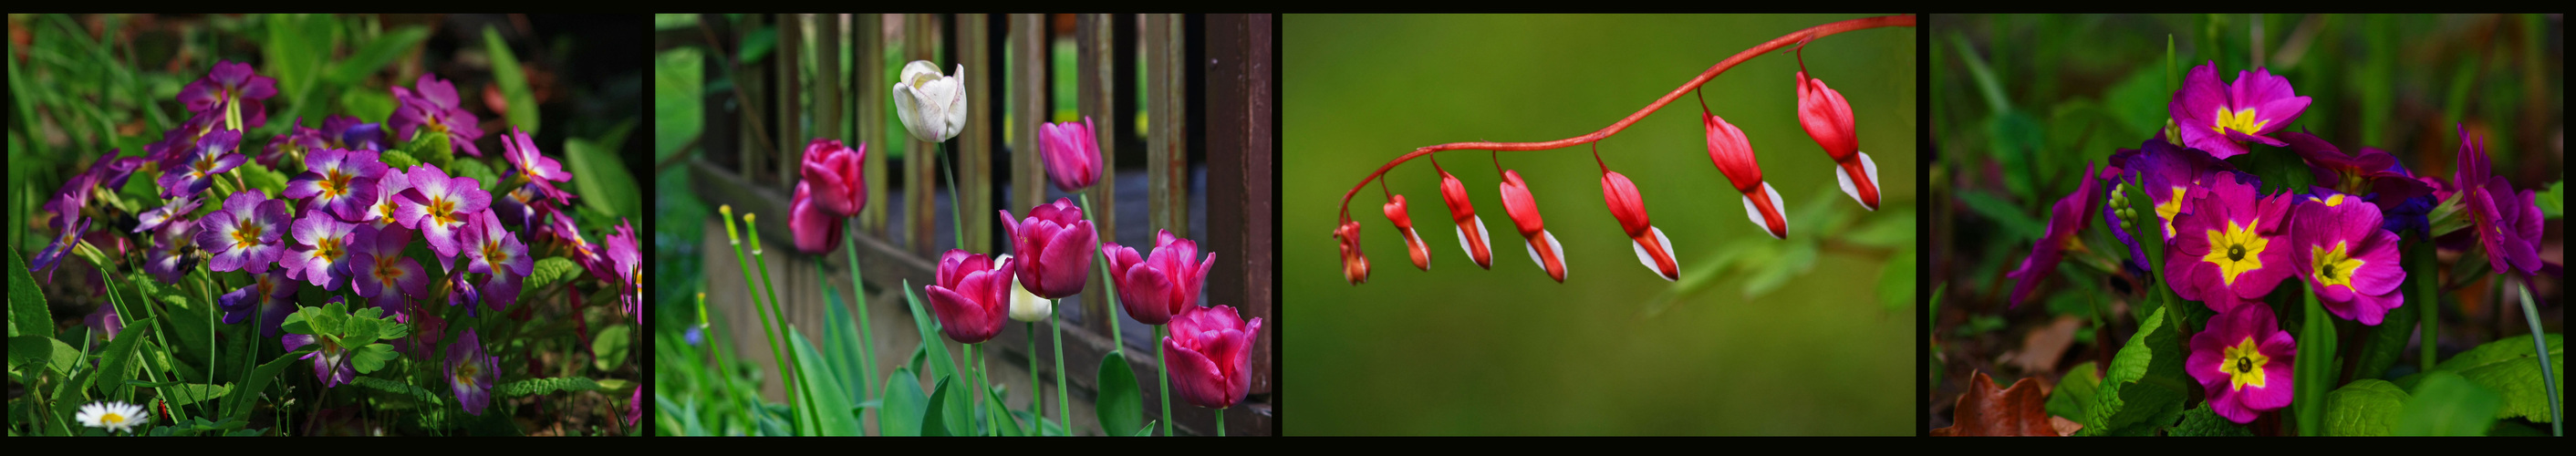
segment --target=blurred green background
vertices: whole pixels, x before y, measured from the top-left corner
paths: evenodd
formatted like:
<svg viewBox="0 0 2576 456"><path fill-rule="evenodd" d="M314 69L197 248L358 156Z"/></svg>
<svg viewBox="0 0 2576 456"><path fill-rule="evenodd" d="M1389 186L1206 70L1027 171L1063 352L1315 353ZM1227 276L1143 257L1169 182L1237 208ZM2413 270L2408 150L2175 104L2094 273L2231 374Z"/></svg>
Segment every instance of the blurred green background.
<svg viewBox="0 0 2576 456"><path fill-rule="evenodd" d="M1866 212L1836 188L1831 161L1797 124L1793 76L1799 64L1786 49L1739 65L1704 86L1709 108L1747 132L1770 181L1788 202L1793 227L1789 241L1772 240L1747 222L1738 195L1709 161L1696 101L1686 96L1599 145L1608 166L1636 181L1655 223L1672 238L1685 274L1679 287L1644 269L1600 197L1600 172L1586 148L1501 153L1501 165L1521 172L1568 255L1568 282L1556 284L1531 263L1499 201L1492 158L1484 151L1443 152L1443 165L1463 181L1494 239L1494 271L1477 269L1458 246L1430 162L1416 159L1392 171L1388 189L1407 196L1413 221L1432 251L1432 271L1414 269L1400 237L1378 208L1387 200L1372 187L1351 201L1373 269L1369 283L1355 287L1342 279L1333 231L1341 195L1386 161L1421 146L1460 141L1548 141L1586 134L1627 116L1730 55L1794 30L1862 16L1515 16L1293 15L1285 18L1284 290L1285 386L1296 395L1297 417L1282 423L1289 435L1398 434L1912 434L1915 383L1913 204L1916 185L1916 29L1861 29L1810 43L1806 68L1851 100L1861 146L1879 165L1886 211Z"/></svg>

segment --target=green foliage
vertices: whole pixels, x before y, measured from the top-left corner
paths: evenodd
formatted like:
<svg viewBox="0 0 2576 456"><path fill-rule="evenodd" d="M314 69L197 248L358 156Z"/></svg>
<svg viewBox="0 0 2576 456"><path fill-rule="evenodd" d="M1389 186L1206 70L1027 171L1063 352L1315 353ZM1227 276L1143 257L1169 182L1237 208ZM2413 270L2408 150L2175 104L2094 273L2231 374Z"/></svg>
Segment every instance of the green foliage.
<svg viewBox="0 0 2576 456"><path fill-rule="evenodd" d="M2337 343L2336 331L2333 325L2334 318L2322 308L2314 294L2301 287L2291 292L2301 295L2305 315L2300 324L2301 330L2297 333L2298 355L2295 361L2296 397L2292 405L2300 435L2324 435L2324 399L2327 392L2334 388L2340 373L2341 358L2336 357Z"/></svg>
<svg viewBox="0 0 2576 456"><path fill-rule="evenodd" d="M245 162L235 169L241 176L244 182L248 187L262 191L272 198L279 197L290 179L288 174L273 170L256 162Z"/></svg>
<svg viewBox="0 0 2576 456"><path fill-rule="evenodd" d="M326 79L336 84L343 85L356 84L367 76L378 72L427 38L429 31L422 26L405 26L390 31L369 41L349 56L332 64ZM363 118L372 113L379 116L369 122L381 122L383 115L391 112L390 107L379 112L344 103L343 107ZM374 92L365 90L352 90L345 93Z"/></svg>
<svg viewBox="0 0 2576 456"><path fill-rule="evenodd" d="M2017 242L2035 239L2042 235L2045 229L2044 221L2024 213L2018 205L1985 193L1976 191L1961 191L1956 194L1957 198L1971 210L1998 223L2003 229L1996 240L2006 242ZM2037 205L2045 207L2046 202L2041 202Z"/></svg>
<svg viewBox="0 0 2576 456"><path fill-rule="evenodd" d="M444 403L446 395L415 386L405 382L369 376L359 376L353 380L351 384L390 393L418 404L424 408L437 406Z"/></svg>
<svg viewBox="0 0 2576 456"><path fill-rule="evenodd" d="M908 280L904 280L903 285L908 305L919 332L922 336L921 344L922 350L921 357L928 359L928 373L934 376L957 376L961 375L955 361L950 358L946 348L940 339L938 324L921 301L919 294L920 288L910 286Z"/></svg>
<svg viewBox="0 0 2576 456"><path fill-rule="evenodd" d="M2394 434L2404 436L2481 436L2490 429L2504 406L2504 399L2494 392L2447 371L2436 371L2426 374L2414 389L2412 399L2408 400L2394 427Z"/></svg>
<svg viewBox="0 0 2576 456"><path fill-rule="evenodd" d="M1111 352L1102 358L1095 383L1098 392L1094 404L1096 418L1104 430L1116 436L1118 431L1133 428L1143 422L1144 407L1140 388L1132 368L1120 352Z"/></svg>
<svg viewBox="0 0 2576 456"><path fill-rule="evenodd" d="M845 418L841 412L855 408L838 377L827 363L824 356L799 332L791 329L788 333L794 345L799 388L805 400L800 406L819 411L828 411L811 420L822 436L862 436L863 432L858 418Z"/></svg>
<svg viewBox="0 0 2576 456"><path fill-rule="evenodd" d="M872 390L867 383L861 357L865 348L861 346L857 328L859 324L841 300L836 288L823 286L823 293L826 297L827 330L824 348L837 356L830 356L826 363L840 380L846 395L854 400L863 400L869 397Z"/></svg>
<svg viewBox="0 0 2576 456"><path fill-rule="evenodd" d="M13 249L11 253L8 273L10 318L9 335L13 337L24 335L50 337L54 335L54 320L50 313L47 301L33 279L27 262Z"/></svg>
<svg viewBox="0 0 2576 456"><path fill-rule="evenodd" d="M432 165L443 170L450 169L452 165L454 147L448 135L440 134L428 129L416 129L413 137L399 149L409 153L421 163Z"/></svg>
<svg viewBox="0 0 2576 456"><path fill-rule="evenodd" d="M2252 436L2251 431L2217 414L2205 403L2183 412L2181 422L2175 426L2167 429L2166 435L2186 437L2243 437Z"/></svg>
<svg viewBox="0 0 2576 456"><path fill-rule="evenodd" d="M350 351L348 361L357 373L363 374L371 373L381 369L394 359L400 356L392 345L380 343L373 343Z"/></svg>
<svg viewBox="0 0 2576 456"><path fill-rule="evenodd" d="M568 159L567 170L573 175L573 184L582 196L581 201L592 208L616 217L643 217L639 188L632 175L617 158L614 151L602 149L583 139L567 140L564 149Z"/></svg>
<svg viewBox="0 0 2576 456"><path fill-rule="evenodd" d="M548 257L536 261L532 267L530 276L525 278L522 286L526 289L535 289L558 283L565 283L579 278L586 271L568 257Z"/></svg>
<svg viewBox="0 0 2576 456"><path fill-rule="evenodd" d="M930 403L920 387L918 374L908 369L898 369L887 378L878 420L880 436L917 436L925 434L924 417L928 412Z"/></svg>
<svg viewBox="0 0 2576 456"><path fill-rule="evenodd" d="M2091 416L2090 409L2098 401L2097 396L2101 381L2099 370L2094 362L2086 362L2072 367L2059 382L2045 403L2046 409L2050 415L2080 420Z"/></svg>
<svg viewBox="0 0 2576 456"><path fill-rule="evenodd" d="M9 352L9 367L14 370L23 367L42 366L57 374L68 372L77 367L81 356L80 351L61 341L48 336L37 336L31 335L8 338Z"/></svg>
<svg viewBox="0 0 2576 456"><path fill-rule="evenodd" d="M517 58L495 28L487 24L482 32L485 48L491 60L494 81L500 88L507 105L507 111L503 113L510 124L532 135L539 130L538 109L525 74Z"/></svg>
<svg viewBox="0 0 2576 456"><path fill-rule="evenodd" d="M551 378L537 378L505 383L496 386L491 390L496 397L515 397L550 394L557 392L612 391L596 381L583 377L555 377Z"/></svg>
<svg viewBox="0 0 2576 456"><path fill-rule="evenodd" d="M2529 334L2502 339L2485 344L2447 360L2437 366L2435 371L2455 373L2482 388L2499 394L2504 404L2496 418L2520 417L2536 422L2552 422L2549 393L2540 382L2541 363L2534 355L2534 345ZM2550 351L2552 378L2559 383L2548 387L2563 389L2564 373L2562 334L2553 333L2545 338Z"/></svg>
<svg viewBox="0 0 2576 456"><path fill-rule="evenodd" d="M107 348L101 355L99 383L105 388L102 392L120 398L130 397L130 388L124 382L134 378L140 366L136 358L137 346L144 341L155 326L150 318L131 320L110 342Z"/></svg>
<svg viewBox="0 0 2576 456"><path fill-rule="evenodd" d="M448 170L452 177L465 177L475 179L481 189L496 199L505 197L501 188L502 180L491 168L480 160L467 159L453 161L454 167Z"/></svg>
<svg viewBox="0 0 2576 456"><path fill-rule="evenodd" d="M953 382L954 378L941 376L928 402L929 406L922 421L922 433L926 436L972 436L974 424L969 420L968 401L964 387Z"/></svg>
<svg viewBox="0 0 2576 456"><path fill-rule="evenodd" d="M2182 344L2166 308L2159 307L2140 323L2140 328L2116 354L2105 376L2082 432L2088 435L2146 435L2173 423L2180 413L2191 382L2184 374Z"/></svg>
<svg viewBox="0 0 2576 456"><path fill-rule="evenodd" d="M301 353L307 353L312 349L308 348L295 350L280 356L255 368L243 381L243 387L232 391L224 400L222 409L231 411L227 418L236 418L246 416L251 410L250 401L256 399L270 382L274 381L286 368L301 361L309 368L311 362L298 359Z"/></svg>
<svg viewBox="0 0 2576 456"><path fill-rule="evenodd" d="M2396 364L2405 351L2410 340L2416 332L2421 313L2411 308L2401 308L2387 313L2380 325L2365 328L2363 340L2356 355L2355 378L2375 378ZM2423 301L2408 301L2419 303Z"/></svg>
<svg viewBox="0 0 2576 456"><path fill-rule="evenodd" d="M599 329L593 335L592 346L596 355L594 359L594 368L601 371L610 371L622 366L629 356L633 337L631 333L634 327L630 325L615 325Z"/></svg>
<svg viewBox="0 0 2576 456"><path fill-rule="evenodd" d="M699 137L704 127L704 53L696 47L680 47L660 52L656 57L654 67L654 151L657 161L681 152L682 145Z"/></svg>
<svg viewBox="0 0 2576 456"><path fill-rule="evenodd" d="M2363 379L2344 386L2325 396L2322 436L2383 436L2392 434L2396 422L2411 397L2405 391L2386 381L2375 379Z"/></svg>
<svg viewBox="0 0 2576 456"><path fill-rule="evenodd" d="M379 161L396 171L405 171L421 163L409 153L398 149L386 151L379 155Z"/></svg>
<svg viewBox="0 0 2576 456"><path fill-rule="evenodd" d="M2550 183L2546 191L2539 192L2536 197L2536 204L2548 219L2557 219L2563 217L2563 181Z"/></svg>

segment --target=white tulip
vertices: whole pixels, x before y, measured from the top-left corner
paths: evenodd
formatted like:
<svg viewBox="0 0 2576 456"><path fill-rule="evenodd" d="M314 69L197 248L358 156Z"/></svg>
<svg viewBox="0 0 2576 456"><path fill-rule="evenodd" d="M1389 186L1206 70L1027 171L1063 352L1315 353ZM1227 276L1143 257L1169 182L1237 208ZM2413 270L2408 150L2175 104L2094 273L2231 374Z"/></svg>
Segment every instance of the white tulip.
<svg viewBox="0 0 2576 456"><path fill-rule="evenodd" d="M1008 316L1014 320L1026 322L1039 322L1048 320L1052 311L1052 301L1034 294L1023 287L1014 279L1011 283L1011 295ZM998 264L1012 257L1006 253L993 261Z"/></svg>
<svg viewBox="0 0 2576 456"><path fill-rule="evenodd" d="M934 64L928 61L912 61L903 68L898 84L892 87L893 100L902 123L915 138L931 142L943 142L958 135L965 125L968 106L962 64L957 65L953 75L941 75Z"/></svg>

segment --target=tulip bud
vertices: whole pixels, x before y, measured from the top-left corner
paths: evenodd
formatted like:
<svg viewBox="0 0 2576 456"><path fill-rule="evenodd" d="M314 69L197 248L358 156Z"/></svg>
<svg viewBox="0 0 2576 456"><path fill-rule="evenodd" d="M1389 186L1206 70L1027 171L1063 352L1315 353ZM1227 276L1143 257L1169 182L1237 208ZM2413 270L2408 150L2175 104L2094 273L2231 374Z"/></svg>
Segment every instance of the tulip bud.
<svg viewBox="0 0 2576 456"><path fill-rule="evenodd" d="M823 210L836 218L856 217L867 201L864 165L866 152L864 143L855 149L845 146L841 141L817 137L810 142L801 160L800 187L812 184L813 196Z"/></svg>
<svg viewBox="0 0 2576 456"><path fill-rule="evenodd" d="M1499 187L1508 215L1528 242L1527 249L1534 262L1541 266L1552 279L1562 283L1567 273L1566 264L1562 261L1562 246L1553 235L1545 230L1544 222L1539 213L1534 200L1523 179L1514 171L1505 171Z"/></svg>
<svg viewBox="0 0 2576 456"><path fill-rule="evenodd" d="M1458 236L1462 247L1477 265L1487 270L1491 269L1490 235L1469 200L1463 183L1445 171L1439 171L1442 178L1442 197L1452 213Z"/></svg>
<svg viewBox="0 0 2576 456"><path fill-rule="evenodd" d="M1057 189L1067 192L1078 192L1096 183L1102 171L1102 160L1095 131L1091 120L1087 115L1082 123L1045 123L1040 126L1041 153L1050 181Z"/></svg>
<svg viewBox="0 0 2576 456"><path fill-rule="evenodd" d="M1355 221L1347 221L1335 230L1334 234L1340 241L1339 245L1346 279L1354 285L1365 283L1368 275L1368 264L1359 244L1359 224Z"/></svg>
<svg viewBox="0 0 2576 456"><path fill-rule="evenodd" d="M1009 293L1018 259L1008 257L995 262L980 254L971 254L963 250L951 249L945 253L935 273L935 283L925 287L925 294L935 317L940 321L942 333L956 342L969 344L983 342L997 335L1009 311Z"/></svg>
<svg viewBox="0 0 2576 456"><path fill-rule="evenodd" d="M1158 231L1157 242L1149 256L1131 248L1112 243L1102 243L1110 277L1116 281L1121 306L1125 308L1130 317L1149 325L1164 324L1187 308L1196 307L1206 274L1214 265L1215 253L1200 257L1196 243L1165 231Z"/></svg>
<svg viewBox="0 0 2576 456"><path fill-rule="evenodd" d="M1788 228L1784 214L1785 202L1772 187L1764 181L1753 151L1744 133L1735 126L1712 114L1703 113L1711 159L1735 188L1744 194L1743 202L1750 220L1775 238L1785 239Z"/></svg>
<svg viewBox="0 0 2576 456"><path fill-rule="evenodd" d="M1840 169L1837 175L1842 190L1872 212L1878 208L1879 198L1878 181L1874 161L1865 153L1858 151L1852 112L1849 105L1840 93L1830 88L1821 80L1808 78L1803 71L1797 73L1799 106L1798 114L1803 128L1828 154L1838 165Z"/></svg>
<svg viewBox="0 0 2576 456"><path fill-rule="evenodd" d="M1400 195L1390 195L1390 201L1382 206L1383 211L1404 238L1411 258L1418 268L1428 271L1429 255L1427 245L1420 240L1413 227L1408 214L1404 197Z"/></svg>
<svg viewBox="0 0 2576 456"><path fill-rule="evenodd" d="M913 61L906 65L897 84L892 87L892 97L900 120L913 137L927 142L943 142L958 135L965 125L968 108L962 64L957 66L953 75L942 76L930 61Z"/></svg>
<svg viewBox="0 0 2576 456"><path fill-rule="evenodd" d="M1090 259L1099 247L1092 222L1082 218L1082 211L1068 199L1060 198L1054 202L1033 207L1027 218L1015 220L1007 209L999 212L1009 237L1013 239L1019 265L1017 272L1020 285L1041 297L1061 298L1077 294L1084 288L1090 269Z"/></svg>

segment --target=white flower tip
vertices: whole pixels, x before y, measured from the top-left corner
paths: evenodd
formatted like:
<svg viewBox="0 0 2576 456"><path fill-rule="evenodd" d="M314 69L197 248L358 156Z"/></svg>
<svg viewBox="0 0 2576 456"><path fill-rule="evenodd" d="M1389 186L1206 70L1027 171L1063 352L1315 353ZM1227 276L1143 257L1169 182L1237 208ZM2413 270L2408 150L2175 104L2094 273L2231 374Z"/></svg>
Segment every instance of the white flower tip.
<svg viewBox="0 0 2576 456"><path fill-rule="evenodd" d="M1868 211L1874 211L1879 208L1877 202L1870 199L1864 199L1857 190L1852 177L1848 171L1838 167L1836 175L1842 191L1864 206ZM1884 187L1879 185L1878 174L1873 160L1864 152L1856 152L1857 159L1862 163L1865 177L1872 187L1878 190L1880 197L1884 196L1885 191Z"/></svg>
<svg viewBox="0 0 2576 456"><path fill-rule="evenodd" d="M1463 227L1456 231L1463 250L1469 255L1470 259L1485 269L1490 269L1490 256L1477 256L1479 250L1490 252L1490 235L1481 221L1481 216L1472 216L1472 223L1478 232L1476 238L1471 241L1464 231Z"/></svg>
<svg viewBox="0 0 2576 456"><path fill-rule="evenodd" d="M1678 280L1677 274L1667 275L1657 264L1653 255L1644 244L1632 240L1632 247L1640 262L1653 273L1660 277L1664 278L1669 282ZM1674 258L1678 270L1678 260L1674 253L1671 241L1660 228L1650 226L1650 229L1655 236L1661 248L1660 249L1666 258Z"/></svg>
<svg viewBox="0 0 2576 456"><path fill-rule="evenodd" d="M1774 227L1768 222L1753 200L1752 195L1748 194L1743 197L1742 202L1750 221L1758 227L1762 228L1764 234L1769 235L1777 239L1786 239L1779 233L1786 233L1787 226ZM1765 182L1763 186L1765 197L1770 201L1772 209L1783 214L1783 223L1785 224L1786 210L1784 201L1770 184Z"/></svg>

